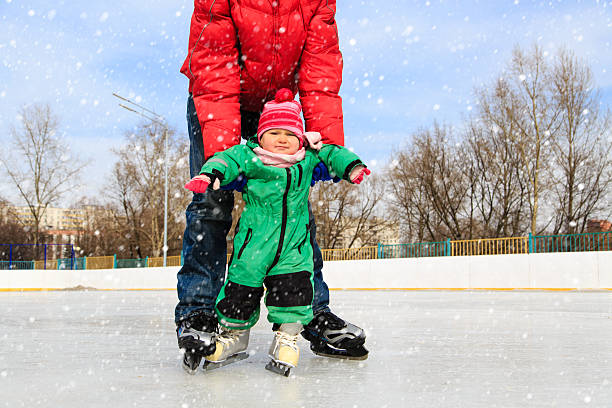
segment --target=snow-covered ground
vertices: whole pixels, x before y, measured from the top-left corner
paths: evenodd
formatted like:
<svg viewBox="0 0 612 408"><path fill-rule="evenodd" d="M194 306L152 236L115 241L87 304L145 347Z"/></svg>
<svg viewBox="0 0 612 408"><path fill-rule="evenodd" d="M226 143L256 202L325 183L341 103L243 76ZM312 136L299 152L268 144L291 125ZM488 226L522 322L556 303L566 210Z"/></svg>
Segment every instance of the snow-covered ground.
<svg viewBox="0 0 612 408"><path fill-rule="evenodd" d="M54 292L0 293L0 406L13 407L349 407L608 407L612 405L612 292L571 292L371 291L332 291L332 306L339 315L367 328L370 359L361 362L333 360L312 355L303 339L300 365L289 379L264 370L267 348L272 336L269 323L263 317L252 333L249 359L212 371L191 376L181 370L172 317L177 295L171 291L60 291Z"/></svg>

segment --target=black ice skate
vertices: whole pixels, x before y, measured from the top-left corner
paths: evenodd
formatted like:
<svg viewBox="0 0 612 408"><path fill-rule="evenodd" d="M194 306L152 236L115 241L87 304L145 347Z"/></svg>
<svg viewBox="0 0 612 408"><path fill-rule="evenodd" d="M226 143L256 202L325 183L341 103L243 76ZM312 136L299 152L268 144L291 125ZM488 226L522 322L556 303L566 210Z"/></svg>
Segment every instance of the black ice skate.
<svg viewBox="0 0 612 408"><path fill-rule="evenodd" d="M191 374L195 374L203 357L215 352L215 338L217 331L217 320L215 316L202 313L194 313L179 322L176 330L177 332L178 345L180 349L184 350L183 362L182 363L184 369Z"/></svg>
<svg viewBox="0 0 612 408"><path fill-rule="evenodd" d="M365 360L368 356L368 351L364 346L366 336L363 329L343 320L337 316L330 312L319 312L309 324L305 326L301 334L307 340L311 343L310 349L316 354L322 356L335 358L355 360Z"/></svg>

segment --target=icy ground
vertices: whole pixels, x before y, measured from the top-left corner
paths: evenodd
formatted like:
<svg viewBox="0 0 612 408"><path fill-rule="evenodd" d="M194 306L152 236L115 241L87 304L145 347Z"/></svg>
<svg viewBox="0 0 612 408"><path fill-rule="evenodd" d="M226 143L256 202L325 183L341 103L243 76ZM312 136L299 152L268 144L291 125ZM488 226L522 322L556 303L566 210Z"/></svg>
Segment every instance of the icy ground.
<svg viewBox="0 0 612 408"><path fill-rule="evenodd" d="M367 329L370 358L363 362L347 362L313 356L303 338L300 365L289 379L263 370L272 331L263 317L253 331L250 358L215 371L190 376L181 369L172 316L177 295L171 291L115 291L0 293L0 406L15 407L324 407L612 407L612 293L608 292L333 291L331 295L335 312Z"/></svg>

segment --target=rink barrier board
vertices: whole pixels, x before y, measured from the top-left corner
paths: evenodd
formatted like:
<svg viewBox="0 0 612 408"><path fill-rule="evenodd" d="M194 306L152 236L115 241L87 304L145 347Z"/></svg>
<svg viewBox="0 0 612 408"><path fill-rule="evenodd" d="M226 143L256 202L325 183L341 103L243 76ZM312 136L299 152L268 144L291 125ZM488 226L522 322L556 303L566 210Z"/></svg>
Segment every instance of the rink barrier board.
<svg viewBox="0 0 612 408"><path fill-rule="evenodd" d="M609 290L612 286L612 251L547 254L489 255L459 257L388 259L326 262L323 271L326 283L332 288L348 290ZM95 288L99 290L176 290L176 277L179 267L141 268L93 270L0 270L0 291L22 291L69 290Z"/></svg>

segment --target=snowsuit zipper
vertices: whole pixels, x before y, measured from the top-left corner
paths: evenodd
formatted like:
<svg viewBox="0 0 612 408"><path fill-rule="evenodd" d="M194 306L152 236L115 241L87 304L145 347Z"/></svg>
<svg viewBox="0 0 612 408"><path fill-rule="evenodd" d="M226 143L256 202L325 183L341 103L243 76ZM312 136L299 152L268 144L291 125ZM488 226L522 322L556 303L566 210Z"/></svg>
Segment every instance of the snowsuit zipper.
<svg viewBox="0 0 612 408"><path fill-rule="evenodd" d="M300 244L299 243L297 250L298 248L298 253L302 254L301 253L301 250L304 244L308 238L308 236L310 228L310 223L309 223L307 224L306 225L306 234L304 238Z"/></svg>
<svg viewBox="0 0 612 408"><path fill-rule="evenodd" d="M244 243L243 244L240 249L237 256L237 259L241 259L240 258L245 248L250 241L250 240L252 236L252 228L248 228Z"/></svg>
<svg viewBox="0 0 612 408"><path fill-rule="evenodd" d="M283 195L282 204L282 215L280 235L277 249L276 254L272 263L268 269L269 271L276 265L280 258L282 251L286 227L288 214L287 203L288 194L290 189L291 183L291 172L290 168L285 168L287 176L286 188Z"/></svg>
<svg viewBox="0 0 612 408"><path fill-rule="evenodd" d="M299 164L297 165L299 173L299 174L297 186L300 187L301 185L302 177L303 173L303 169L301 164Z"/></svg>

